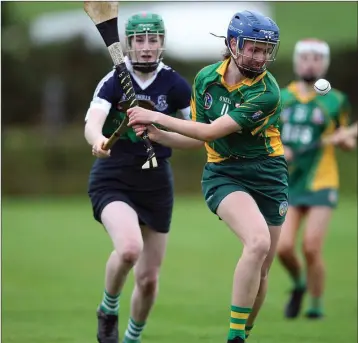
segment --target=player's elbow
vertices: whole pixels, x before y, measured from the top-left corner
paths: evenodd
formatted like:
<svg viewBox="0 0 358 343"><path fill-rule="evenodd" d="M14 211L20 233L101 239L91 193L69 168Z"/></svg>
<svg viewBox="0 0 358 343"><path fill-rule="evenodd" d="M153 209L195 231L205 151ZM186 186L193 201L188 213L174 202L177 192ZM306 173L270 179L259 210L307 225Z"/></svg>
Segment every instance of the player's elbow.
<svg viewBox="0 0 358 343"><path fill-rule="evenodd" d="M86 140L89 143L87 144L91 144L91 139L92 135L91 133L92 131L90 126L88 122L86 122L84 129L84 136Z"/></svg>
<svg viewBox="0 0 358 343"><path fill-rule="evenodd" d="M210 123L205 130L202 130L202 133L205 137L204 141L209 142L211 142L236 132L240 132L242 129L240 125L233 119L228 115L224 115Z"/></svg>
<svg viewBox="0 0 358 343"><path fill-rule="evenodd" d="M206 142L210 142L215 140L219 138L221 138L220 137L217 131L213 125L211 124L209 124L207 130L202 130L202 140Z"/></svg>
<svg viewBox="0 0 358 343"><path fill-rule="evenodd" d="M219 132L213 131L214 132L209 132L205 134L205 139L202 141L207 142L211 142L223 137L224 135Z"/></svg>
<svg viewBox="0 0 358 343"><path fill-rule="evenodd" d="M107 116L106 112L100 109L90 109L86 116L86 120L84 132L84 135L87 141L92 146L98 137L98 136L102 134L102 129Z"/></svg>
<svg viewBox="0 0 358 343"><path fill-rule="evenodd" d="M101 131L92 121L88 120L85 125L84 132L84 136L86 140L89 145L93 145L95 143L96 139L101 133Z"/></svg>

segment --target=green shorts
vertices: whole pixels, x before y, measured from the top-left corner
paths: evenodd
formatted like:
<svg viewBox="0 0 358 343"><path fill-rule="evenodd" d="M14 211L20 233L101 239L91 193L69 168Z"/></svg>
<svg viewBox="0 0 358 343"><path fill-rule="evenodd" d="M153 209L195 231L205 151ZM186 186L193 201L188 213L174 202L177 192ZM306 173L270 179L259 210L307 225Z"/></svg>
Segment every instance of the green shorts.
<svg viewBox="0 0 358 343"><path fill-rule="evenodd" d="M281 225L284 221L288 207L288 175L286 159L282 156L277 157L268 157L251 160L244 159L234 160L228 160L218 163L207 163L204 169L202 179L202 190L207 204L211 211L216 214L217 209L222 200L231 193L237 191L242 191L251 195L256 202L268 225L272 225L276 226Z"/></svg>
<svg viewBox="0 0 358 343"><path fill-rule="evenodd" d="M336 208L338 201L338 190L333 188L329 188L316 191L300 191L302 192L291 190L290 193L289 200L290 206L297 207L326 206L332 208Z"/></svg>

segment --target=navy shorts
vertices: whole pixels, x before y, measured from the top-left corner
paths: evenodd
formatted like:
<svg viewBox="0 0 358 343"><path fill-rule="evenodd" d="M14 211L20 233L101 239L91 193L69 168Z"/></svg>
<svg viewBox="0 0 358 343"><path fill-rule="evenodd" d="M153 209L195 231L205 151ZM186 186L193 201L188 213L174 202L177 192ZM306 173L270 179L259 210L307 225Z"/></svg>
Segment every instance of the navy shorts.
<svg viewBox="0 0 358 343"><path fill-rule="evenodd" d="M128 163L128 159L132 160L134 156L128 156L126 162L124 157L119 158L97 159L92 167L89 178L88 191L92 204L94 218L101 223L101 214L104 208L110 203L116 201L121 201L126 203L134 209L138 216L140 225L145 225L158 232L167 233L169 230L172 216L173 202L173 177L170 162L166 159L158 159L158 168L142 170L141 165L146 161L142 159L136 163Z"/></svg>

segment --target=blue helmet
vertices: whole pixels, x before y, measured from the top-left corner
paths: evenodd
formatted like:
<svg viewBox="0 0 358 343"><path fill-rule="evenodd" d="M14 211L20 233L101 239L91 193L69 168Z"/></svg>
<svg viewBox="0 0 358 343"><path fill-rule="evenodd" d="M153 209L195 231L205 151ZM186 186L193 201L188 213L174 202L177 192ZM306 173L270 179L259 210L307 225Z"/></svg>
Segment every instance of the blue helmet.
<svg viewBox="0 0 358 343"><path fill-rule="evenodd" d="M246 57L246 63L242 60L241 62L237 60L235 62L242 73L251 76L251 77L263 72L266 68L267 62L271 62L275 60L279 45L279 29L276 23L270 18L259 13L250 11L243 11L235 14L230 21L227 32L226 42L231 55L236 59L240 56ZM251 56L242 54L246 41L252 41L256 47L257 42L266 44L264 64L259 67L254 67L247 63L247 57L251 57L254 62L255 60L254 51ZM234 37L236 40L236 53L232 51L230 43ZM262 49L264 45L260 44Z"/></svg>

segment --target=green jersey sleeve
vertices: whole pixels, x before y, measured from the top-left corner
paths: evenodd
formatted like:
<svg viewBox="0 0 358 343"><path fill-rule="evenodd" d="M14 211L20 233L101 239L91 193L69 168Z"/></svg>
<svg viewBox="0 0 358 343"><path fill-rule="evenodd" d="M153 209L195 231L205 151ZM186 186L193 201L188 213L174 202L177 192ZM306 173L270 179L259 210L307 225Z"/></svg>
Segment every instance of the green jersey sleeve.
<svg viewBox="0 0 358 343"><path fill-rule="evenodd" d="M272 125L274 121L276 124L278 120L277 116L273 117L275 114L280 112L281 105L279 92L264 91L260 91L251 93L249 98L246 100L239 106L235 109L229 112L228 115L238 123L242 128L250 131L253 136L259 133L267 127L267 125Z"/></svg>

